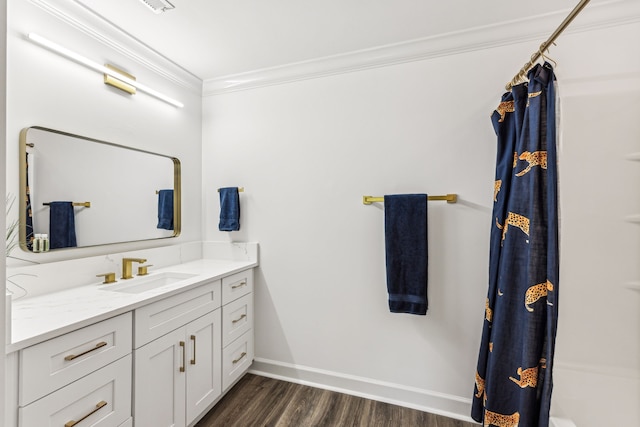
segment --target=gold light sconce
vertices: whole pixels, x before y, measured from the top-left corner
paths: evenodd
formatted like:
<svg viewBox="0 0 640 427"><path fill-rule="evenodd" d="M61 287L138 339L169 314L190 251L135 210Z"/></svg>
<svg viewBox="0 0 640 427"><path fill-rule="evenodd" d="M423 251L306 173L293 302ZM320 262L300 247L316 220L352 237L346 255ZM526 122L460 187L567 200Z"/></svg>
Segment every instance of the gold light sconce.
<svg viewBox="0 0 640 427"><path fill-rule="evenodd" d="M133 95L137 91L135 86L129 84L124 81L119 79L113 75L108 74L104 73L104 83L111 86ZM109 64L105 64L105 67L133 81L136 80L135 76L125 72L122 70L114 66Z"/></svg>
<svg viewBox="0 0 640 427"><path fill-rule="evenodd" d="M174 106L180 108L184 107L183 103L167 96L162 93L147 86L139 82L131 75L110 65L102 65L46 38L34 33L28 33L28 39L69 59L101 73L105 74L105 83L132 94L138 91L143 92Z"/></svg>

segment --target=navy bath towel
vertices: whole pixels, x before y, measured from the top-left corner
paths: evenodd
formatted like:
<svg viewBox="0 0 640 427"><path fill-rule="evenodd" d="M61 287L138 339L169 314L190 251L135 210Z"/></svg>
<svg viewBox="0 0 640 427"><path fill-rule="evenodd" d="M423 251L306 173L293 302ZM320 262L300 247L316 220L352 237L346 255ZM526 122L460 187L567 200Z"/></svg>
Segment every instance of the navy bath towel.
<svg viewBox="0 0 640 427"><path fill-rule="evenodd" d="M220 212L219 231L236 231L240 229L240 208L238 187L219 188L220 198Z"/></svg>
<svg viewBox="0 0 640 427"><path fill-rule="evenodd" d="M174 228L173 224L174 208L174 193L172 189L167 189L163 190L159 190L158 195L158 222L157 227L158 229L173 230Z"/></svg>
<svg viewBox="0 0 640 427"><path fill-rule="evenodd" d="M384 197L385 219L385 241L387 284L390 311L396 313L407 313L421 315L425 315L428 307L427 294L428 253L427 246L427 194L409 194L407 195L389 195Z"/></svg>
<svg viewBox="0 0 640 427"><path fill-rule="evenodd" d="M74 209L72 202L66 201L56 201L49 204L50 212L50 249L73 247L77 247L76 239Z"/></svg>

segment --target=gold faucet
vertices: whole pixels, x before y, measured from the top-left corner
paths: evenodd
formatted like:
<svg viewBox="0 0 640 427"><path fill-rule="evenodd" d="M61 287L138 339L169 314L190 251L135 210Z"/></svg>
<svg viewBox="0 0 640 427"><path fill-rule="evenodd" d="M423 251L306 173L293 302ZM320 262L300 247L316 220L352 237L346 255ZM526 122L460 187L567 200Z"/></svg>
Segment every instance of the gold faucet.
<svg viewBox="0 0 640 427"><path fill-rule="evenodd" d="M148 260L140 258L139 258L123 258L122 263L122 279L130 279L133 277L132 272L132 264L133 262L140 263L144 263Z"/></svg>

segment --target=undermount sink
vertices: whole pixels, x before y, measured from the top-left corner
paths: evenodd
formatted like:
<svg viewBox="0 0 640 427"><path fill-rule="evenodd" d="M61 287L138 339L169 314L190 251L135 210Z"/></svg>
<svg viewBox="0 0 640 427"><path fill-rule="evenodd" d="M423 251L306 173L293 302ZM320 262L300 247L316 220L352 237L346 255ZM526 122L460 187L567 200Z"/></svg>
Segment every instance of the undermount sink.
<svg viewBox="0 0 640 427"><path fill-rule="evenodd" d="M152 274L147 277L138 277L124 281L114 285L106 285L99 288L102 290L117 292L137 294L159 288L185 280L195 276L195 274L172 272L166 272L162 273Z"/></svg>

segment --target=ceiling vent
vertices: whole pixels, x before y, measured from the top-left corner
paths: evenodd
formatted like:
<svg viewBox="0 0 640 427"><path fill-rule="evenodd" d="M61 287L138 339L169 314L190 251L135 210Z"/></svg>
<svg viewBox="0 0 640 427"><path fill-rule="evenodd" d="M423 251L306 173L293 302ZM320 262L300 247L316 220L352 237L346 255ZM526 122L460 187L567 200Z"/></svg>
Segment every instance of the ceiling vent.
<svg viewBox="0 0 640 427"><path fill-rule="evenodd" d="M158 14L175 8L176 7L166 0L139 0L144 4L151 9L154 13Z"/></svg>

